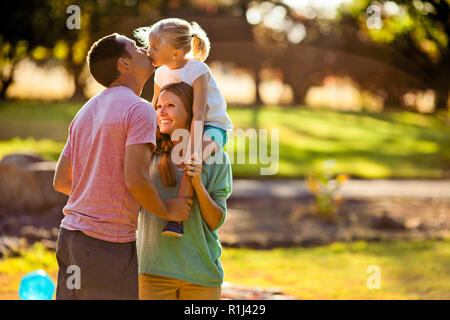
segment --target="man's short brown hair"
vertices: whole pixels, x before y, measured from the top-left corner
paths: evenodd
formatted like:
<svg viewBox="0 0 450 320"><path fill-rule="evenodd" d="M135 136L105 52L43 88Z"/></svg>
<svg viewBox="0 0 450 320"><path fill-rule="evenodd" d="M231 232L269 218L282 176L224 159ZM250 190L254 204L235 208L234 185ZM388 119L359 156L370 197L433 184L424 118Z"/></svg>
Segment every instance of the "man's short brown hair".
<svg viewBox="0 0 450 320"><path fill-rule="evenodd" d="M90 72L94 79L102 85L107 87L115 80L119 77L120 73L117 67L117 60L121 57L126 57L131 58L130 54L126 51L125 44L118 41L119 34L115 33L104 37L95 42L90 49L87 56L87 61Z"/></svg>

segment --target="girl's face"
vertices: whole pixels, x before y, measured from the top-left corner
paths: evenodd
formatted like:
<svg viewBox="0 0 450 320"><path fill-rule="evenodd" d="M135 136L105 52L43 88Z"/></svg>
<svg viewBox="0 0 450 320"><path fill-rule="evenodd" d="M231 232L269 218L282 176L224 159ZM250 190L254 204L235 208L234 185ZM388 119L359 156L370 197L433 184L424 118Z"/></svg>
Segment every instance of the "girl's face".
<svg viewBox="0 0 450 320"><path fill-rule="evenodd" d="M177 95L173 93L168 90L163 90L160 94L158 98L156 109L158 124L161 133L167 134L171 135L174 130L181 128L188 129L187 121L188 119L188 114L181 100Z"/></svg>
<svg viewBox="0 0 450 320"><path fill-rule="evenodd" d="M172 47L169 43L167 43L161 33L151 32L149 35L149 44L148 53L153 61L153 66L156 67L169 64L175 59L175 55L176 49Z"/></svg>

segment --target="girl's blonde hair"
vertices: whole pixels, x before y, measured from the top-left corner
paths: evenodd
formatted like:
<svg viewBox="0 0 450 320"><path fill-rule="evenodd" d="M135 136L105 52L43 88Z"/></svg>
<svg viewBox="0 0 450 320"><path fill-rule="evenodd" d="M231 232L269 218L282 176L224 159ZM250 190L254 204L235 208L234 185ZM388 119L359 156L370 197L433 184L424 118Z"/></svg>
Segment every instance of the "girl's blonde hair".
<svg viewBox="0 0 450 320"><path fill-rule="evenodd" d="M162 35L166 41L176 49L184 51L189 58L201 61L205 61L209 54L210 48L210 42L205 31L195 22L190 23L182 19L176 18L168 18L159 21L151 26L149 27L142 27L134 30L134 35L138 40L141 43L148 48L149 44L149 34L155 32L159 35Z"/></svg>

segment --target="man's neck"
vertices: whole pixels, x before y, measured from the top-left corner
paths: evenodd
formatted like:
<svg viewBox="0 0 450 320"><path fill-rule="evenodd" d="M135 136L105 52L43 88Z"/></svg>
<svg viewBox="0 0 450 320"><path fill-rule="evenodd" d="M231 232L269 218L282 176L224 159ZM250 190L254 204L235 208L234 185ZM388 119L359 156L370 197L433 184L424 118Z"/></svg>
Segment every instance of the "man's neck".
<svg viewBox="0 0 450 320"><path fill-rule="evenodd" d="M123 78L119 77L119 78L112 82L108 87L108 88L116 86L123 86L127 87L133 91L137 96L140 96L142 92L145 82L139 81L135 78Z"/></svg>

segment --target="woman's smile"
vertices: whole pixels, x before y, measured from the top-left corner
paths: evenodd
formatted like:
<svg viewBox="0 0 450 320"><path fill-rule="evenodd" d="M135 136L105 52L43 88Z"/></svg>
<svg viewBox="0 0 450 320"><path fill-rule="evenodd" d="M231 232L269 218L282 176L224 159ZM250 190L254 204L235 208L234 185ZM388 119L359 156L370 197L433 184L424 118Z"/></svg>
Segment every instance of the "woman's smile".
<svg viewBox="0 0 450 320"><path fill-rule="evenodd" d="M169 129L173 122L173 120L169 119L165 118L167 119L159 119L159 123L158 124L160 128L160 130L165 131L168 129Z"/></svg>

